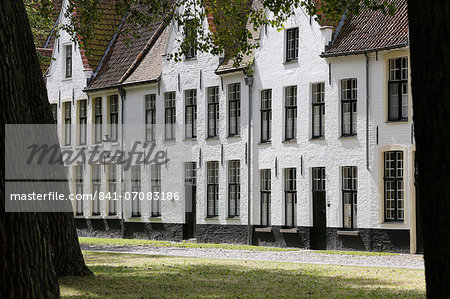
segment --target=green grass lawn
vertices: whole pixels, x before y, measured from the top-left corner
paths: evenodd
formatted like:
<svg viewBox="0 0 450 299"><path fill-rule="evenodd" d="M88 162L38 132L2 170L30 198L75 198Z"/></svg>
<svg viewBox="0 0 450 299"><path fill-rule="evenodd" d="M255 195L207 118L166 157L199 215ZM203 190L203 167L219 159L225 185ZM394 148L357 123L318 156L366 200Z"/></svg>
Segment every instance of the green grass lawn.
<svg viewBox="0 0 450 299"><path fill-rule="evenodd" d="M425 288L424 271L416 270L317 265L271 262L203 259L112 253L84 252L86 262L95 275L94 277L66 277L59 280L62 297L85 297L182 298L196 298L267 297L277 298L282 297L337 298L376 297L414 298L425 297Z"/></svg>
<svg viewBox="0 0 450 299"><path fill-rule="evenodd" d="M292 248L284 248L272 247L256 246L244 245L224 244L202 243L179 242L159 241L152 240L132 239L97 238L92 238L80 237L79 240L80 244L91 245L123 246L140 246L163 247L192 248L215 248L222 249L245 250L268 251L295 251L300 249ZM395 253L377 252L349 251L331 251L319 250L313 252L328 254L341 254L365 256L397 255Z"/></svg>

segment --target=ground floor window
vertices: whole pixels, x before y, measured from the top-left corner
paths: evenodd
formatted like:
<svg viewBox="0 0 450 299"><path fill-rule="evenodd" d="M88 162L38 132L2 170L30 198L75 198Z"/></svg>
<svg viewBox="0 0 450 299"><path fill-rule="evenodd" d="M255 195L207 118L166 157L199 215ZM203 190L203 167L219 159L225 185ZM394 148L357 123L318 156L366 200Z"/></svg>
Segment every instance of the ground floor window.
<svg viewBox="0 0 450 299"><path fill-rule="evenodd" d="M261 225L264 226L270 226L270 221L271 213L270 209L271 201L271 170L269 169L264 169L260 171L260 190L261 212Z"/></svg>
<svg viewBox="0 0 450 299"><path fill-rule="evenodd" d="M115 164L109 164L108 167L108 181L109 203L109 215L114 216L112 215L117 215L117 200L119 195L117 193L117 165Z"/></svg>
<svg viewBox="0 0 450 299"><path fill-rule="evenodd" d="M161 202L160 198L161 194L161 165L157 164L152 164L151 167L151 189L152 193L151 208L152 208L151 212L151 216L154 217L160 217L161 215Z"/></svg>
<svg viewBox="0 0 450 299"><path fill-rule="evenodd" d="M92 178L91 180L92 184L92 188L91 192L93 200L92 203L92 215L100 215L101 211L100 210L100 202L99 198L101 190L101 165L97 164L98 165L93 165L91 166L92 172L91 171Z"/></svg>
<svg viewBox="0 0 450 299"><path fill-rule="evenodd" d="M76 200L76 215L83 215L83 202L82 198L83 194L83 165L76 165L75 168L75 194L81 196L80 200Z"/></svg>
<svg viewBox="0 0 450 299"><path fill-rule="evenodd" d="M214 217L218 216L218 206L219 172L219 161L212 161L207 163L207 217Z"/></svg>
<svg viewBox="0 0 450 299"><path fill-rule="evenodd" d="M403 170L404 166L403 153L402 151L390 151L384 153L384 177L385 221L404 221L404 191Z"/></svg>
<svg viewBox="0 0 450 299"><path fill-rule="evenodd" d="M292 227L296 226L296 211L297 201L296 178L296 168L286 168L284 172L285 178L284 177L285 193L285 226Z"/></svg>
<svg viewBox="0 0 450 299"><path fill-rule="evenodd" d="M353 166L347 166L342 168L342 187L343 209L343 224L344 228L357 228L357 167Z"/></svg>
<svg viewBox="0 0 450 299"><path fill-rule="evenodd" d="M228 196L229 212L228 217L238 217L240 213L240 161L238 160L228 161L229 168L228 171Z"/></svg>
<svg viewBox="0 0 450 299"><path fill-rule="evenodd" d="M139 197L139 192L141 192L141 166L139 165L132 165L131 168L131 185L132 197L131 195L132 201L132 209L131 216L134 217L140 217L141 215L141 207ZM138 194L135 197L134 194Z"/></svg>

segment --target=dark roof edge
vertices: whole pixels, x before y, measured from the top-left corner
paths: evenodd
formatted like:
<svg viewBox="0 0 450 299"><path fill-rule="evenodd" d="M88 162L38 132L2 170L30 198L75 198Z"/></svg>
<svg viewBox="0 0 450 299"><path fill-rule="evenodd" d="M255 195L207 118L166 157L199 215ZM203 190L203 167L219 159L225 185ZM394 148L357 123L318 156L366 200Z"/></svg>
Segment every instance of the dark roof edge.
<svg viewBox="0 0 450 299"><path fill-rule="evenodd" d="M215 74L218 75L222 75L235 72L244 71L248 67L237 67L239 68L234 68L226 70L217 70L216 68Z"/></svg>
<svg viewBox="0 0 450 299"><path fill-rule="evenodd" d="M124 83L112 85L107 86L103 87L88 89L84 89L83 91L87 93L97 92L97 91L120 88L121 87L127 87L139 85L156 83L160 81L161 79L161 73L158 77L158 78L151 79L143 81L134 82L128 83Z"/></svg>
<svg viewBox="0 0 450 299"><path fill-rule="evenodd" d="M406 47L409 46L409 41L405 43L399 44L382 47L353 51L346 51L342 52L328 53L324 52L320 54L320 57L324 58L333 57L343 56L356 55L364 54L366 53L380 51L389 50Z"/></svg>

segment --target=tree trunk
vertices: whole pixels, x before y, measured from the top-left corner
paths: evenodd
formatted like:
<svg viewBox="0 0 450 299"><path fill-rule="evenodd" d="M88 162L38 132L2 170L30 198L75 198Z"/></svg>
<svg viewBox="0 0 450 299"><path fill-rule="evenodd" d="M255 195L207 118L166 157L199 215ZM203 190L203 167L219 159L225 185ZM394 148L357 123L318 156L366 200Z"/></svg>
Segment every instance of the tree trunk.
<svg viewBox="0 0 450 299"><path fill-rule="evenodd" d="M3 198L0 202L0 257L2 262L1 271L1 289L0 298L38 298L59 297L59 290L57 279L57 275L86 275L91 273L84 263L74 226L73 214L69 213L5 213L6 176L4 167L0 173L3 183L0 194ZM0 0L0 88L3 124L43 124L53 123L52 115L33 42L33 37L22 0ZM5 144L5 125L2 125L0 132L3 144ZM5 161L5 146L2 146L1 161ZM57 141L56 131L53 137ZM68 194L68 184L65 188Z"/></svg>
<svg viewBox="0 0 450 299"><path fill-rule="evenodd" d="M419 1L408 0L409 14L412 88L414 115L414 123L417 152L419 195L423 224L425 269L427 294L428 298L447 298L450 293L450 186L450 39L450 4L448 0Z"/></svg>

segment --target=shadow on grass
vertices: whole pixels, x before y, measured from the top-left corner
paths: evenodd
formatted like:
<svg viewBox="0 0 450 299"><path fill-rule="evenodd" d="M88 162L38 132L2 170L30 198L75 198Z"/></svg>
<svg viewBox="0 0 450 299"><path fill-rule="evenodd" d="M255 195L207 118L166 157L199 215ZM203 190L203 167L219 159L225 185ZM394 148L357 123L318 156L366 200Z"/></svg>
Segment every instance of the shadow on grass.
<svg viewBox="0 0 450 299"><path fill-rule="evenodd" d="M418 298L426 296L420 287L414 288L408 283L421 283L421 273L404 270L376 269L313 265L295 265L284 263L269 263L179 258L160 256L146 256L92 253L86 258L91 270L95 273L95 277L65 277L60 280L62 295L69 297L124 297L143 298L230 297L312 297L316 298L390 297Z"/></svg>

